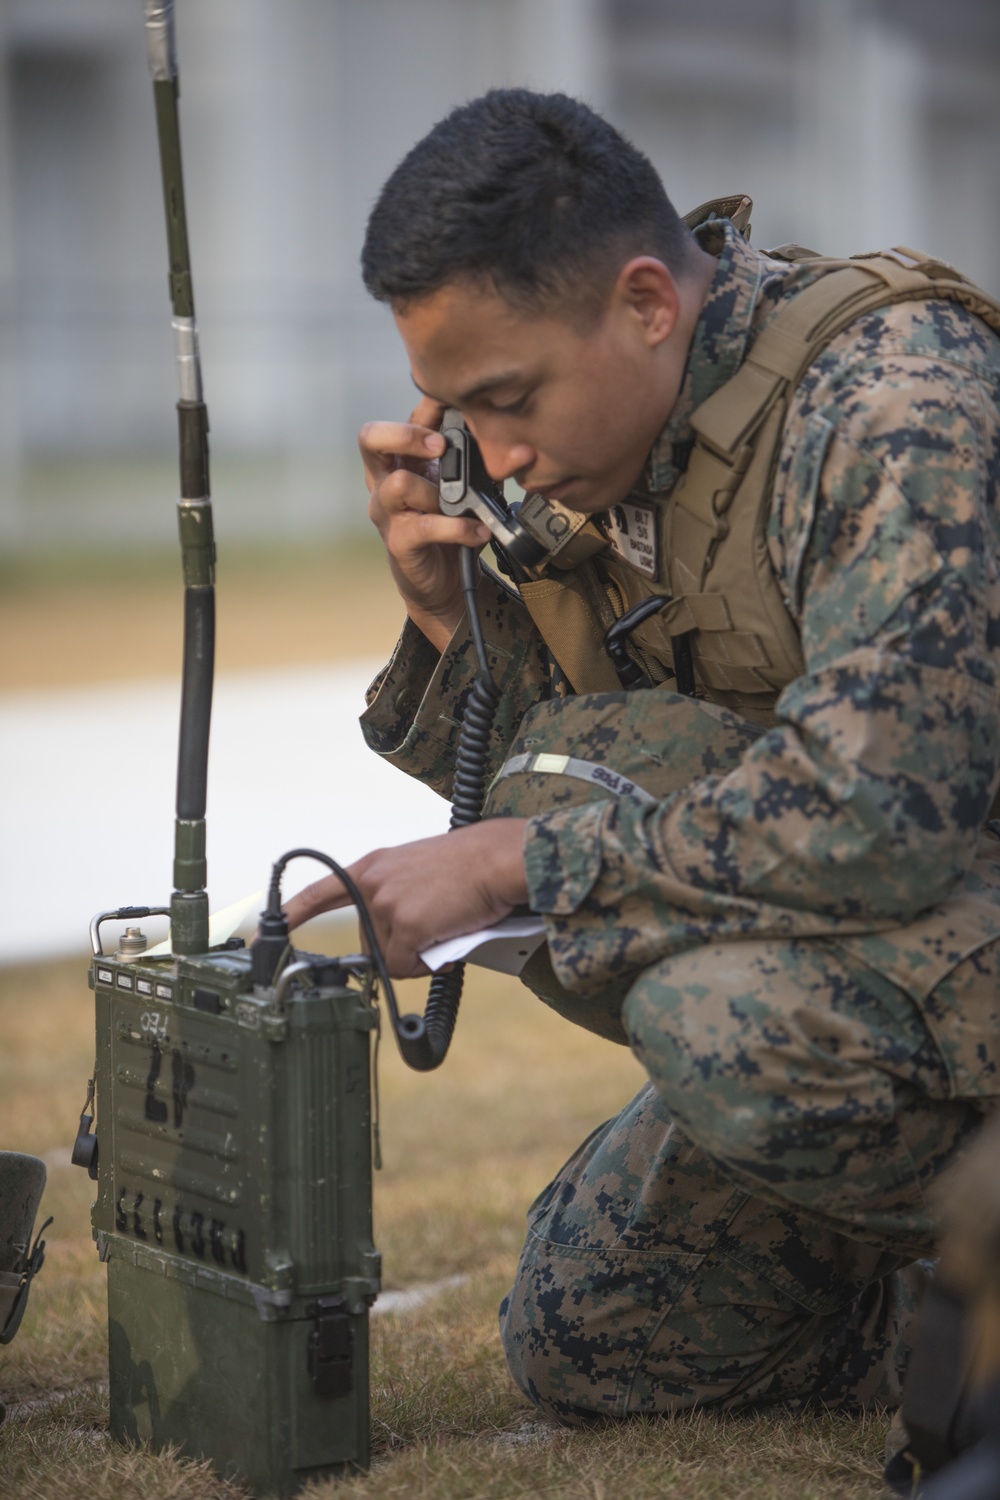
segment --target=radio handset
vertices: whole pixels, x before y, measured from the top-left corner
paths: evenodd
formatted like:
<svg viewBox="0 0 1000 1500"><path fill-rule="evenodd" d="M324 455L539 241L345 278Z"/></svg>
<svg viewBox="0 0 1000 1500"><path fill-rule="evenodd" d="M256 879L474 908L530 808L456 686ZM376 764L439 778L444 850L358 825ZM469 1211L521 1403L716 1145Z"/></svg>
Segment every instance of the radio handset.
<svg viewBox="0 0 1000 1500"><path fill-rule="evenodd" d="M502 482L494 481L487 472L478 446L460 414L454 408L445 411L441 433L447 445L439 463L439 505L443 514L451 516L473 516L488 527L496 543L510 559L524 569L533 569L547 557L549 550L524 526L505 501Z"/></svg>
<svg viewBox="0 0 1000 1500"><path fill-rule="evenodd" d="M472 515L489 527L503 566L517 582L524 582L525 572L537 571L541 563L573 565L571 550L575 545L577 559L603 549L606 539L595 530L587 514L575 513L537 494L530 495L515 514L504 500L503 485L489 476L477 444L458 411L446 409L441 431L447 445L439 463L439 506L443 514L457 516ZM604 645L624 689L648 688L653 685L646 671L629 654L626 643L634 630L670 601L666 596L645 598L615 621L604 637ZM689 635L678 635L672 641L677 692L692 696L696 692ZM466 592L473 633L480 634L471 587ZM482 672L489 678L484 653L480 652Z"/></svg>
<svg viewBox="0 0 1000 1500"><path fill-rule="evenodd" d="M537 577L551 566L562 571L605 549L606 539L586 512L578 512L539 493L528 493L520 504L509 507L504 498L503 486L488 475L476 442L457 410L446 409L441 430L447 446L439 464L439 506L443 514L457 516L472 515L486 524L492 535L500 566L517 582L525 581L525 575Z"/></svg>

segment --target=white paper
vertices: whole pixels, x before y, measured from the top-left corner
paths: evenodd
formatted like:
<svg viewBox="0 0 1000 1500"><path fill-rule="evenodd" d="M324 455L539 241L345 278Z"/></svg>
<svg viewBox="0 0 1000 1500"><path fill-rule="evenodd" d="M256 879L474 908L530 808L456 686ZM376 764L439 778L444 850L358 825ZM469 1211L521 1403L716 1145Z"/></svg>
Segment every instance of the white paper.
<svg viewBox="0 0 1000 1500"><path fill-rule="evenodd" d="M545 925L542 917L533 915L518 917L509 917L490 927L436 944L421 953L421 958L432 972L449 963L465 960L473 964L500 972L517 975L529 958L545 940Z"/></svg>
<svg viewBox="0 0 1000 1500"><path fill-rule="evenodd" d="M208 947L214 947L226 942L252 913L260 911L264 901L264 891L258 890L209 916L209 932ZM171 954L171 939L169 931L166 940L142 953L142 959L157 956L167 956Z"/></svg>

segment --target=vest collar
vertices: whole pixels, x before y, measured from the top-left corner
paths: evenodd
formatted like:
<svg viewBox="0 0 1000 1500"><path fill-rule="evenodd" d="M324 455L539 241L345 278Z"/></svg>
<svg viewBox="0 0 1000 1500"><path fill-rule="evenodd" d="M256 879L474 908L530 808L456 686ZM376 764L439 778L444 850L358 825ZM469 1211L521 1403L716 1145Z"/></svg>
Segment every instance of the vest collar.
<svg viewBox="0 0 1000 1500"><path fill-rule="evenodd" d="M648 457L641 488L651 495L668 493L687 466L693 440L690 418L694 410L737 372L746 352L752 321L765 272L773 268L755 251L729 221L713 221L694 231L704 250L717 256L719 263L695 329L679 396Z"/></svg>

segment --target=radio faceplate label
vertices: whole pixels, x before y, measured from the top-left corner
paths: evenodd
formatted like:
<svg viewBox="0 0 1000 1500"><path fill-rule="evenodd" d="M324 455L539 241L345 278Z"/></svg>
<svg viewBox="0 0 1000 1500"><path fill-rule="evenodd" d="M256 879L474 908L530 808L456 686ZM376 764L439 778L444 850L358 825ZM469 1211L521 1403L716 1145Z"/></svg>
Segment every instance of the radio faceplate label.
<svg viewBox="0 0 1000 1500"><path fill-rule="evenodd" d="M161 1040L167 1039L167 1020L165 1015L158 1011L147 1011L142 1012L140 1019L141 1030Z"/></svg>

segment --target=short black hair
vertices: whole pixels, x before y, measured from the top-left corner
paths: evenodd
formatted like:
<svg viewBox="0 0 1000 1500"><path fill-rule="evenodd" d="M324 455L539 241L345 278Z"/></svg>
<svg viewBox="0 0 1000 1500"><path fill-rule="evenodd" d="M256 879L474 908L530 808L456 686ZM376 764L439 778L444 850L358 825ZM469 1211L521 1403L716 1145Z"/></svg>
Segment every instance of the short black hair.
<svg viewBox="0 0 1000 1500"><path fill-rule="evenodd" d="M519 89L495 89L453 110L413 147L387 180L370 215L361 259L365 285L375 298L400 308L426 297L452 281L484 281L518 309L533 310L556 304L601 305L621 265L634 255L651 254L682 275L693 243L691 233L674 209L651 162L616 129L582 102L560 93L545 94Z"/></svg>

